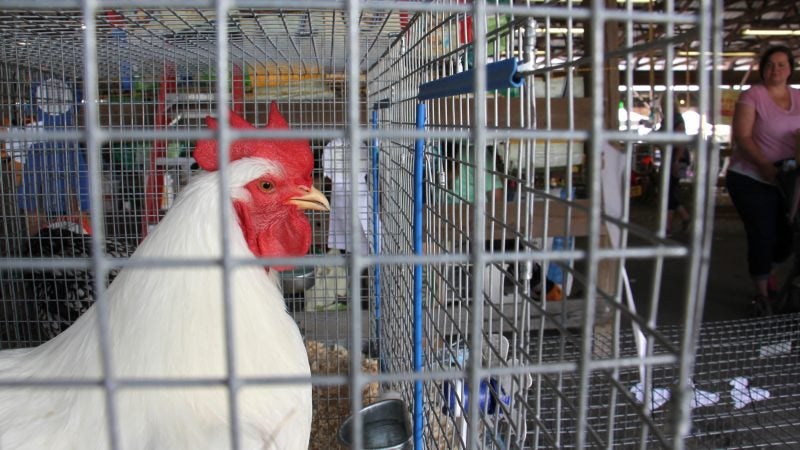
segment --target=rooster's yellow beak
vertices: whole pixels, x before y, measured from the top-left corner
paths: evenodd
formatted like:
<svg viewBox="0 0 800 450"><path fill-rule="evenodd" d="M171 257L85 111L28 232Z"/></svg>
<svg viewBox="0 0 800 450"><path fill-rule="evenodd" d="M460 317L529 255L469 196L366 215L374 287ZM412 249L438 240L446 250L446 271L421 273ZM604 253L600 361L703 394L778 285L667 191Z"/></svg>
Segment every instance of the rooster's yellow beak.
<svg viewBox="0 0 800 450"><path fill-rule="evenodd" d="M298 188L301 192L300 196L293 197L287 202L296 206L300 209L306 209L322 211L330 211L330 205L325 195L314 187L300 186Z"/></svg>

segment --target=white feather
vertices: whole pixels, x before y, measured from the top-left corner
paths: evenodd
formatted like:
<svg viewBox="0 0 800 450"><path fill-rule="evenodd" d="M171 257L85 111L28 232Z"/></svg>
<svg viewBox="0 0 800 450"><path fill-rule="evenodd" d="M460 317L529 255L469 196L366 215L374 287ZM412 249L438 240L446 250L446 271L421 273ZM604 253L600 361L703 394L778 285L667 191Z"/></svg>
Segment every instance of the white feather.
<svg viewBox="0 0 800 450"><path fill-rule="evenodd" d="M106 292L113 377L123 379L162 378L215 378L221 382L213 387L121 388L116 396L118 436L122 449L179 449L226 448L230 446L228 390L222 381L227 375L224 319L223 270L218 266L201 267L130 267L123 270ZM105 392L99 383L95 388L0 388L0 449L104 449L109 447ZM235 374L245 377L310 377L309 363L299 330L287 311L276 279L259 266L239 266L230 272L234 326ZM167 258L218 259L222 256L218 173L201 174L188 186L159 225L138 248L133 258ZM311 383L275 384L242 387L238 397L242 448L307 449L311 420ZM102 379L96 305L63 333L38 348L0 352L0 379ZM231 196L242 199L245 182L276 168L262 160L244 159L230 165ZM235 257L253 257L234 217L228 217L230 252Z"/></svg>

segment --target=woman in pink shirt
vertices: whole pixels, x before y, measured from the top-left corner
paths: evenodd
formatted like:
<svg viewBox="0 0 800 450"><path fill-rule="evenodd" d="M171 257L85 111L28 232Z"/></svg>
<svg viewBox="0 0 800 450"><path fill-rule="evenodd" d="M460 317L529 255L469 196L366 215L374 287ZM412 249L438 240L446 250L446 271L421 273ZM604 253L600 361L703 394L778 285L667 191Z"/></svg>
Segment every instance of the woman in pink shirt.
<svg viewBox="0 0 800 450"><path fill-rule="evenodd" d="M728 191L746 230L748 269L757 290L754 305L761 311L768 311L777 289L773 271L776 265L786 260L792 253L792 231L787 219L784 199L776 184L777 168L775 163L794 157L795 134L800 128L800 90L791 88L788 83L794 69L794 58L790 48L783 46L776 46L768 49L760 59L759 70L763 84L753 86L741 94L736 106L733 122L734 149L726 178Z"/></svg>

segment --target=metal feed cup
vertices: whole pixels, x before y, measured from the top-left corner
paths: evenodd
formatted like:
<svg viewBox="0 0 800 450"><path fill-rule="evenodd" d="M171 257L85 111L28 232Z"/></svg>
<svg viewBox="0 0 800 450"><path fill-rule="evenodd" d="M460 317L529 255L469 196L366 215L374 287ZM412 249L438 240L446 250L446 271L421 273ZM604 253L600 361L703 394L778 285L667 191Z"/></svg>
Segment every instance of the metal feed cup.
<svg viewBox="0 0 800 450"><path fill-rule="evenodd" d="M387 399L372 404L365 407L357 413L362 417L363 434L362 443L364 449L399 450L412 448L413 429L410 415L403 401L398 399ZM345 446L350 447L352 443L354 415L344 421L339 430L339 439Z"/></svg>
<svg viewBox="0 0 800 450"><path fill-rule="evenodd" d="M315 272L314 267L303 266L287 271L281 272L280 276L283 292L290 295L303 293L308 289L314 286L315 282Z"/></svg>

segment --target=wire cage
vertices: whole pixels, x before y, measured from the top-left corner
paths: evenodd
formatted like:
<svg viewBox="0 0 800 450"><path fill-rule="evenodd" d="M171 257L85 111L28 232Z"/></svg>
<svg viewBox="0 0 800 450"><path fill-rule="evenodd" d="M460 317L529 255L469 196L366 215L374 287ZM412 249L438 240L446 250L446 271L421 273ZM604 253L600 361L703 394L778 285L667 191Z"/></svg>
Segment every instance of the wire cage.
<svg viewBox="0 0 800 450"><path fill-rule="evenodd" d="M248 383L313 384L312 448L335 448L338 428L353 414L352 446L370 448L369 419L354 413L386 396L401 399L410 425L399 443L418 448L758 447L797 444L795 394L789 382L796 374L795 323L792 317L701 326L719 148L715 139L673 131L675 67L695 72L697 111L712 123L718 116L716 56L722 6L701 2L690 10L648 9L634 3L470 1L384 2L269 2L269 6L221 2L208 9L116 3L112 10L95 3L17 5L0 10L0 113L4 119L0 261L3 303L0 338L2 349L32 347L55 338L106 294L106 286L135 264L135 249L153 232L186 186L202 172L193 156L197 140L211 137L205 117L230 112L261 128L273 100L292 128L276 138L309 139L314 155L313 183L331 200L331 212L307 212L313 231L309 254L279 278L288 310L304 337L313 376L289 379L265 375ZM660 148L661 166L669 168L672 146L691 145L695 173L690 194L694 220L686 240L667 238L666 183L657 179L654 219L644 225L630 214L638 147ZM664 132L640 135L633 119L634 73L643 57L665 73ZM661 299L658 293L666 260L683 260L687 278L681 298ZM653 263L651 296L634 301L625 265ZM165 259L150 271L213 264L228 278L237 267L225 258L209 262ZM656 312L663 301L681 304L686 312L680 326L661 326ZM634 45L634 30L663 26L667 38ZM118 445L126 423L114 416L101 447ZM104 375L103 393L112 398L138 381L116 380ZM3 390L30 387L25 381L2 376ZM676 57L679 48L700 52L696 65ZM60 379L57 389L74 389L81 381ZM234 130L220 121L216 137ZM181 388L181 380L167 380L162 387ZM157 387L160 380L138 380Z"/></svg>

